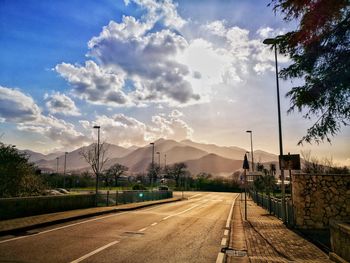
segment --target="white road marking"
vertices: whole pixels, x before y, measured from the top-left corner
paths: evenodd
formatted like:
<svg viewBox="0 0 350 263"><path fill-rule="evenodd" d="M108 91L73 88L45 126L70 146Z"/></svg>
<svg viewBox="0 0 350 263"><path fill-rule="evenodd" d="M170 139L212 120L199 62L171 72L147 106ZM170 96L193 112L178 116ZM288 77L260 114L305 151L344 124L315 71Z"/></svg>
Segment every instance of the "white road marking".
<svg viewBox="0 0 350 263"><path fill-rule="evenodd" d="M226 223L226 228L229 228L230 226L230 222L232 217L233 209L235 202L236 198L237 200L238 195L237 195L232 202L231 207Z"/></svg>
<svg viewBox="0 0 350 263"><path fill-rule="evenodd" d="M91 252L75 260L71 261L71 263L77 263L82 261L92 256L93 255L98 253L107 248L116 244L120 242L121 241L114 241L110 243Z"/></svg>
<svg viewBox="0 0 350 263"><path fill-rule="evenodd" d="M151 226L154 226L158 224L157 222L153 223L152 222Z"/></svg>
<svg viewBox="0 0 350 263"><path fill-rule="evenodd" d="M222 246L226 246L227 242L227 238L223 237L225 238L222 238L221 245Z"/></svg>
<svg viewBox="0 0 350 263"><path fill-rule="evenodd" d="M145 228L143 228L137 231L141 232L144 232L147 228L146 226Z"/></svg>
<svg viewBox="0 0 350 263"><path fill-rule="evenodd" d="M39 235L55 231L70 227L86 223L103 219L115 216L118 216L123 214L130 213L129 211L127 212L123 212L106 216L92 219L80 222L67 225L51 229L47 230L41 232L26 236L22 236L5 240L1 241L0 240L0 244L21 239L22 239Z"/></svg>
<svg viewBox="0 0 350 263"><path fill-rule="evenodd" d="M229 232L230 231L226 229L225 231L224 229L224 236L228 236Z"/></svg>
<svg viewBox="0 0 350 263"><path fill-rule="evenodd" d="M224 262L224 258L225 254L221 252L218 254L217 260L216 258L216 263L223 263Z"/></svg>
<svg viewBox="0 0 350 263"><path fill-rule="evenodd" d="M198 205L193 206L187 209L176 214L170 215L162 219L164 220L168 219L172 217L177 216L193 209L201 205L202 204L198 204Z"/></svg>
<svg viewBox="0 0 350 263"><path fill-rule="evenodd" d="M194 198L194 197L202 195L203 194L195 194L197 195L190 196L188 199Z"/></svg>

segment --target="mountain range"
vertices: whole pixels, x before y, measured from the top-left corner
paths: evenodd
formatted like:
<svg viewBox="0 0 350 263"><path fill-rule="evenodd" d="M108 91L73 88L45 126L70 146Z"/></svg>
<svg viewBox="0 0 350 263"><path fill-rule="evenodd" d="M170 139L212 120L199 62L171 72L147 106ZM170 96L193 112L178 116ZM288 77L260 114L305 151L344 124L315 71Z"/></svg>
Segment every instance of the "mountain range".
<svg viewBox="0 0 350 263"><path fill-rule="evenodd" d="M230 147L194 142L190 140L179 141L160 139L154 142L155 149L154 152L154 162L162 166L182 162L186 163L189 171L193 174L197 174L201 172L207 172L216 175L228 175L242 168L242 161L246 150L242 148L231 146ZM108 160L103 168L106 169L115 163L119 163L128 167L130 173L135 173L146 172L148 167L152 160L152 145L146 145L142 147L138 147L134 146L127 148L111 144L105 144L107 150L106 153ZM34 163L40 168L47 171L56 171L57 167L57 157L58 159L58 166L59 172L63 172L64 162L64 152L57 152L46 155L28 150L21 150L30 156L29 160ZM80 172L89 170L89 165L81 155L81 152L93 147L93 143L91 145L82 147L67 153L66 160L66 170L69 172ZM254 151L254 160L263 164L276 163L278 159L276 155L260 150Z"/></svg>

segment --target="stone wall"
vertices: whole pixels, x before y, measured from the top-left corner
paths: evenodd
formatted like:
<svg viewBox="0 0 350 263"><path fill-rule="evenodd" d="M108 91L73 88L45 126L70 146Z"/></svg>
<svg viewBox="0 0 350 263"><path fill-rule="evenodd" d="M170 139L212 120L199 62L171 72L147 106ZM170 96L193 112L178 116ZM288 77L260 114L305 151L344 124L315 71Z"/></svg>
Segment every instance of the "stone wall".
<svg viewBox="0 0 350 263"><path fill-rule="evenodd" d="M345 261L350 262L350 222L343 222L331 221L330 225L331 233L331 242L332 250L335 255L330 255L337 258L339 257Z"/></svg>
<svg viewBox="0 0 350 263"><path fill-rule="evenodd" d="M329 229L329 223L330 219L344 221L350 221L350 175L323 175L301 174L296 174L292 176L292 195L296 227L304 229Z"/></svg>

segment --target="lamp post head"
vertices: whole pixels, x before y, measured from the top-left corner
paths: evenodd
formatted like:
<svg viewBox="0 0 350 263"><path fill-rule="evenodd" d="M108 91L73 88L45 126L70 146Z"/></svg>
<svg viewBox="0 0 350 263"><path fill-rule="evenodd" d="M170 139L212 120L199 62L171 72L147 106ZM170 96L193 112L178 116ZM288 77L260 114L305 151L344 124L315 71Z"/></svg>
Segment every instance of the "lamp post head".
<svg viewBox="0 0 350 263"><path fill-rule="evenodd" d="M154 145L154 142L153 142L151 143L150 144L150 145Z"/></svg>
<svg viewBox="0 0 350 263"><path fill-rule="evenodd" d="M69 154L67 153L69 152L65 152L65 155Z"/></svg>
<svg viewBox="0 0 350 263"><path fill-rule="evenodd" d="M245 131L248 133L252 133L252 131L250 130Z"/></svg>
<svg viewBox="0 0 350 263"><path fill-rule="evenodd" d="M93 128L98 129L100 129L100 126L95 125L94 127L93 125Z"/></svg>

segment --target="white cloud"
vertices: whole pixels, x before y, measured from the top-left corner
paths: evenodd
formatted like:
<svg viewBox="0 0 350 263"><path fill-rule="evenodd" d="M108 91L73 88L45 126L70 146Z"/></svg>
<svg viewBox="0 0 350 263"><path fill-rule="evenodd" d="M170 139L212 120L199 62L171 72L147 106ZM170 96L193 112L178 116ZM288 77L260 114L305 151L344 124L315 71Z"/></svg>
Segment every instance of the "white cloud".
<svg viewBox="0 0 350 263"><path fill-rule="evenodd" d="M77 116L81 115L73 100L64 94L58 93L60 92L56 92L48 96L47 93L45 97L46 102L46 106L49 112L53 114L57 114L55 113L66 115Z"/></svg>
<svg viewBox="0 0 350 263"><path fill-rule="evenodd" d="M163 0L159 1L153 0L131 0L129 1L125 1L126 5L130 2L133 2L146 9L147 11L145 18L148 21L154 22L159 21L163 22L165 26L172 28L179 29L183 27L187 22L178 14L177 9L177 4L175 4L170 0Z"/></svg>
<svg viewBox="0 0 350 263"><path fill-rule="evenodd" d="M85 66L75 66L70 64L64 63L59 64L55 67L56 71L72 85L74 94L80 98L96 104L105 104L114 106L126 104L129 102L127 96L122 90L124 84L124 80L122 74L117 74L99 66L93 61L86 61Z"/></svg>
<svg viewBox="0 0 350 263"><path fill-rule="evenodd" d="M20 130L29 132L38 133L58 143L63 146L69 147L80 146L88 141L86 136L76 130L74 125L63 120L50 115L47 116L43 115L38 106L30 96L26 95L19 90L5 87L0 87L0 116L7 122L11 122L17 124L17 128Z"/></svg>
<svg viewBox="0 0 350 263"><path fill-rule="evenodd" d="M184 121L180 119L182 113L177 110L174 110L167 116L163 114L152 116L152 120L150 124L147 124L136 119L122 114L117 114L110 117L105 115L98 116L93 123L101 126L102 135L105 139L107 141L111 143L127 146L134 145L142 145L160 138L180 140L191 138L193 133L192 128ZM80 121L81 124L88 129L90 129L90 123Z"/></svg>
<svg viewBox="0 0 350 263"><path fill-rule="evenodd" d="M38 119L41 115L41 111L30 96L26 95L17 89L13 89L1 86L0 87L0 116L4 120L8 122L12 122L16 123L17 122L34 121Z"/></svg>

